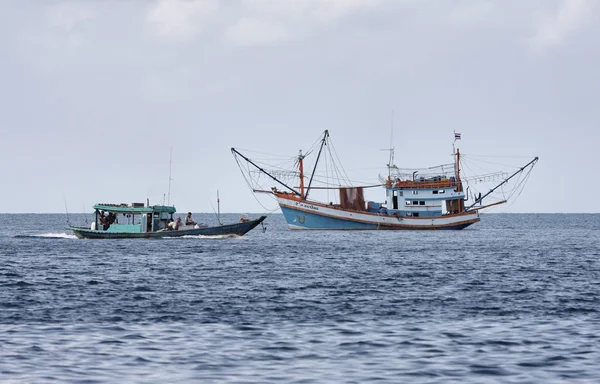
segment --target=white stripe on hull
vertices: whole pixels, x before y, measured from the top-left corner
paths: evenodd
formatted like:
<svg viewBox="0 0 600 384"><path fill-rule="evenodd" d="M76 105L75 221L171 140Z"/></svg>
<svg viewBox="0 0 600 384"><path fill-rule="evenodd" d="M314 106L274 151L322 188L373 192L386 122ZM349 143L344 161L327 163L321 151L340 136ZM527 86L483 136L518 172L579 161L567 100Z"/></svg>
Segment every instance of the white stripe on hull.
<svg viewBox="0 0 600 384"><path fill-rule="evenodd" d="M332 219L332 223L338 220L350 223L360 223L368 225L374 225L381 229L439 229L470 224L479 221L479 215L478 211L473 211L456 215L447 215L443 216L415 218L411 217L399 217L363 212L338 209L320 203L312 202L299 201L279 196L276 196L281 208L287 208L300 213L319 216ZM337 227L328 225L323 228L312 228L287 222L289 223L291 229L361 229L359 228L347 228L344 226Z"/></svg>

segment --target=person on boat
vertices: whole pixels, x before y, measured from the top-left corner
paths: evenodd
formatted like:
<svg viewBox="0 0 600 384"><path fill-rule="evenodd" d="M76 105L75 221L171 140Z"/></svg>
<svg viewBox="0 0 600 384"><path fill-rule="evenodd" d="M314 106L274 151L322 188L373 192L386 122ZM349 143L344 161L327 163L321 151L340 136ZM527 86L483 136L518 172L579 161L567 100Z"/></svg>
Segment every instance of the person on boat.
<svg viewBox="0 0 600 384"><path fill-rule="evenodd" d="M190 212L189 211L185 219L185 225L194 225L198 224L192 219L192 213Z"/></svg>
<svg viewBox="0 0 600 384"><path fill-rule="evenodd" d="M175 223L173 219L174 218L170 218L167 224L167 228L165 229L169 230L173 230Z"/></svg>
<svg viewBox="0 0 600 384"><path fill-rule="evenodd" d="M173 221L173 219L170 219L170 221L168 224L169 231L170 230L178 230L181 224L181 219L179 216L176 221Z"/></svg>
<svg viewBox="0 0 600 384"><path fill-rule="evenodd" d="M116 214L113 212L109 212L107 216L103 218L104 220L104 222L103 229L106 230L116 221Z"/></svg>
<svg viewBox="0 0 600 384"><path fill-rule="evenodd" d="M104 214L106 213L102 210L101 209L99 216L100 228L103 230L107 230L110 225L111 224L110 219L111 218L110 213L107 215Z"/></svg>

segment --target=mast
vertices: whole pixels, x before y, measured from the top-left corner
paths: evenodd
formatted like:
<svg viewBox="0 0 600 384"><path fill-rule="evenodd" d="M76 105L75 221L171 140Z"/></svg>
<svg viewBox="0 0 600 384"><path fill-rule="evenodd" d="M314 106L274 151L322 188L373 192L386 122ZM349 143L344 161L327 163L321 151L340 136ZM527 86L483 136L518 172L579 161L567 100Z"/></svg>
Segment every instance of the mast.
<svg viewBox="0 0 600 384"><path fill-rule="evenodd" d="M463 191L461 178L460 177L460 151L458 148L456 151L456 165L455 163L456 169L456 174L457 192L461 192Z"/></svg>
<svg viewBox="0 0 600 384"><path fill-rule="evenodd" d="M298 155L299 167L300 186L301 198L303 199L305 198L304 181L304 179L303 160L305 156L302 155L302 150L300 150Z"/></svg>
<svg viewBox="0 0 600 384"><path fill-rule="evenodd" d="M322 152L322 150L326 143L327 138L329 137L329 133L328 130L325 130L321 144L313 170L310 178L308 187L306 191L306 193L303 197L305 200L307 196L308 196L316 169Z"/></svg>
<svg viewBox="0 0 600 384"><path fill-rule="evenodd" d="M460 151L457 147L456 152L456 161L455 165L456 171L456 181L457 185L456 188L456 192L461 192L463 191L462 184L460 177ZM464 211L464 202L462 198L457 201L458 203L458 212L460 212Z"/></svg>
<svg viewBox="0 0 600 384"><path fill-rule="evenodd" d="M518 170L510 176L493 188L487 193L480 198L476 199L474 203L467 207L465 210L466 211L470 209L478 203L480 202L486 197L492 193L501 186L505 184L511 179L518 174L524 171L527 167L532 166L537 162L539 158L536 156L535 158L525 165Z"/></svg>
<svg viewBox="0 0 600 384"><path fill-rule="evenodd" d="M232 153L239 155L241 157L260 171L262 172L278 183L283 186L297 195L301 196L301 194L293 188L285 184L265 170L256 164L248 158L240 153L236 149L232 147L231 149Z"/></svg>

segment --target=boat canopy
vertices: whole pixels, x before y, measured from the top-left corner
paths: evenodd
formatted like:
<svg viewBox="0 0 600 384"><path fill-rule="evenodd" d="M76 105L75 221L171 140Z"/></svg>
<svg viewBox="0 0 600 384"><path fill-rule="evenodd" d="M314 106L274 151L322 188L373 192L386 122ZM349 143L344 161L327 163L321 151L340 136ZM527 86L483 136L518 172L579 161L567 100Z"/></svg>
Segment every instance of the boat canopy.
<svg viewBox="0 0 600 384"><path fill-rule="evenodd" d="M94 209L98 211L103 210L103 211L119 213L142 214L146 213L163 212L170 214L177 212L175 206L166 206L158 205L147 207L142 203L133 203L130 205L124 203L122 204L116 204L101 203L94 205Z"/></svg>

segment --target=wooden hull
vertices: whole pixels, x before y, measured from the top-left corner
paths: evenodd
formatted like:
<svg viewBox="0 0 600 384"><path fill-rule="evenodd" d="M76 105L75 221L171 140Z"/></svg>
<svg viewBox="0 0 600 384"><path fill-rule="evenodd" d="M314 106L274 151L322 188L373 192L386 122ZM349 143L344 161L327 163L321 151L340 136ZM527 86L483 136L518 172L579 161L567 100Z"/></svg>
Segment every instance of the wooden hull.
<svg viewBox="0 0 600 384"><path fill-rule="evenodd" d="M122 239L145 238L166 238L190 236L210 236L233 235L242 236L254 228L265 220L266 216L261 216L260 218L244 222L211 227L204 227L181 230L150 232L144 233L114 232L99 230L92 230L88 228L78 227L69 227L79 239Z"/></svg>
<svg viewBox="0 0 600 384"><path fill-rule="evenodd" d="M303 201L283 195L276 195L284 216L291 229L320 230L438 230L447 229L456 230L463 229L481 220L478 211L472 211L456 214L431 217L399 217L372 213L361 211L347 210L316 202Z"/></svg>

